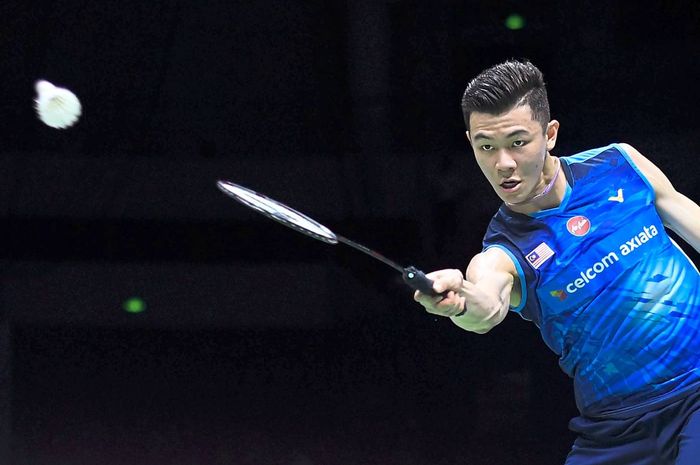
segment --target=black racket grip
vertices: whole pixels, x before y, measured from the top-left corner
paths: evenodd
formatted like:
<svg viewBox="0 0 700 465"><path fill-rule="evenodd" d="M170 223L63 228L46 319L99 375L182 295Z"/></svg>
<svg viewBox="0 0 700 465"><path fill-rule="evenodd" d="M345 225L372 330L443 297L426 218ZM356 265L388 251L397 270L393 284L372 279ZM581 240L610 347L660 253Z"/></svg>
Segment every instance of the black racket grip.
<svg viewBox="0 0 700 465"><path fill-rule="evenodd" d="M415 290L417 290L424 294L432 296L436 296L440 295L433 289L433 281L428 278L422 271L413 266L410 266L403 269L403 279L406 284Z"/></svg>
<svg viewBox="0 0 700 465"><path fill-rule="evenodd" d="M410 266L403 269L403 279L406 284L415 290L417 290L424 294L432 296L445 295L445 293L441 294L437 293L433 288L433 281L426 276L422 271L413 266ZM461 316L466 313L466 309L456 315L457 316Z"/></svg>

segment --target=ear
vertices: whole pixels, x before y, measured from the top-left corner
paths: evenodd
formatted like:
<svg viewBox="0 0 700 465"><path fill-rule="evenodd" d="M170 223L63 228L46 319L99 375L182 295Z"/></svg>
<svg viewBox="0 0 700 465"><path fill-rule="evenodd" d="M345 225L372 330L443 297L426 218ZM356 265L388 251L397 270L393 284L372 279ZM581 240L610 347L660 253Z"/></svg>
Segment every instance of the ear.
<svg viewBox="0 0 700 465"><path fill-rule="evenodd" d="M471 145L471 139L470 132L467 130L465 133L465 137L468 143Z"/></svg>
<svg viewBox="0 0 700 465"><path fill-rule="evenodd" d="M553 120L548 123L546 131L546 136L547 140L546 145L547 151L553 150L556 144L557 137L560 124L557 120Z"/></svg>

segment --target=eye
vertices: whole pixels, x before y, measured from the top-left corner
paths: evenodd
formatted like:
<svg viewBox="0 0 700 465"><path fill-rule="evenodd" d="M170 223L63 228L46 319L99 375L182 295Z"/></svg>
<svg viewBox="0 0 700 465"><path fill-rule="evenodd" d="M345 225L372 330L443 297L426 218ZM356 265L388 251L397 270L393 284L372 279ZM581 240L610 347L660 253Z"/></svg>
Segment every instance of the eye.
<svg viewBox="0 0 700 465"><path fill-rule="evenodd" d="M483 151L489 151L493 149L493 146L488 144L487 144L480 146L480 148Z"/></svg>
<svg viewBox="0 0 700 465"><path fill-rule="evenodd" d="M527 144L526 143L526 142L522 140L515 140L512 145L515 147L522 147Z"/></svg>

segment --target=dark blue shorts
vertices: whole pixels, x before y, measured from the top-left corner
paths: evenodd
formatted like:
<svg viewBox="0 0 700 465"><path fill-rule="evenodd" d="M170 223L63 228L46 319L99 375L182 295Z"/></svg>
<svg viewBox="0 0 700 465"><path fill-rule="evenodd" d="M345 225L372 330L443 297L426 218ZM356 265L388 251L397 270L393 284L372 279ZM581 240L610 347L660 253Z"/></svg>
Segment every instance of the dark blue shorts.
<svg viewBox="0 0 700 465"><path fill-rule="evenodd" d="M578 435L564 465L700 465L700 391L689 396L671 404L635 417L624 419L594 419L579 417L572 419L568 427Z"/></svg>

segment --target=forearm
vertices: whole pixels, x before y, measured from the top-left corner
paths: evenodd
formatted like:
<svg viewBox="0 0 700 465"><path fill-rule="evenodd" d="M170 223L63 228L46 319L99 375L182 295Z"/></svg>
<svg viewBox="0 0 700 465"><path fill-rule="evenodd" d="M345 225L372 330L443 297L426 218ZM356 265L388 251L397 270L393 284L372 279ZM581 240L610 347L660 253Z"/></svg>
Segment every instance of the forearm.
<svg viewBox="0 0 700 465"><path fill-rule="evenodd" d="M511 295L516 274L515 266L509 256L498 248L491 248L474 256L470 262L465 277L460 270L454 269L439 270L428 274L427 277L433 281L433 289L439 295L429 295L416 291L413 298L425 307L426 311L432 314L448 317L460 328L477 333L486 333L504 319L509 310Z"/></svg>
<svg viewBox="0 0 700 465"><path fill-rule="evenodd" d="M459 293L464 299L466 310L462 316L450 317L453 323L463 329L480 334L486 333L504 319L509 309L510 293L513 283L513 276L506 274L499 274L495 280L493 275L489 280L481 279L475 283L465 280Z"/></svg>

